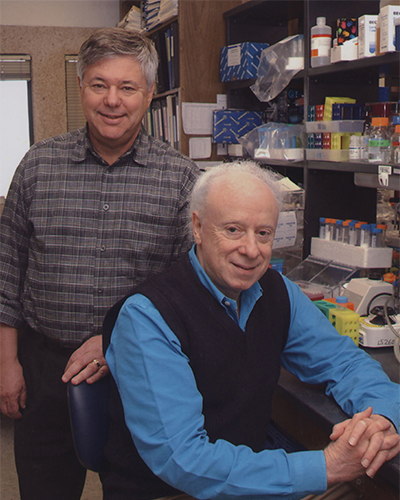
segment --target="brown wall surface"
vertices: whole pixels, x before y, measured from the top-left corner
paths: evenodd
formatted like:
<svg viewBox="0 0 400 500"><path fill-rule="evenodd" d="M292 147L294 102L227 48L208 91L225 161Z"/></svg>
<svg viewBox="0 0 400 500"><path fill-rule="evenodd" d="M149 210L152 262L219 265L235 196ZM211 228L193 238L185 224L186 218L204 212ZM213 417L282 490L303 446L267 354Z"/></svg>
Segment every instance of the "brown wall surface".
<svg viewBox="0 0 400 500"><path fill-rule="evenodd" d="M81 45L96 28L41 27L21 26L0 26L0 53L5 54L29 54L31 58L32 91L33 124L34 142L62 133L67 132L65 78L65 67L64 56L70 54L77 54Z"/></svg>

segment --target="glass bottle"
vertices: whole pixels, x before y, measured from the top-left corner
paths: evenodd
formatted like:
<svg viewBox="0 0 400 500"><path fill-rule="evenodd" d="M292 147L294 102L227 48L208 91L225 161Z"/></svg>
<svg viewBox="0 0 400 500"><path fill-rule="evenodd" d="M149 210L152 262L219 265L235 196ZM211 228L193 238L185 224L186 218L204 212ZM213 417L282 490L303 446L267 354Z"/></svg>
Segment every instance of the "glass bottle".
<svg viewBox="0 0 400 500"><path fill-rule="evenodd" d="M372 163L387 163L389 160L389 145L390 143L388 135L388 131L389 119L386 117L373 117L372 120L372 125L368 143L368 161Z"/></svg>

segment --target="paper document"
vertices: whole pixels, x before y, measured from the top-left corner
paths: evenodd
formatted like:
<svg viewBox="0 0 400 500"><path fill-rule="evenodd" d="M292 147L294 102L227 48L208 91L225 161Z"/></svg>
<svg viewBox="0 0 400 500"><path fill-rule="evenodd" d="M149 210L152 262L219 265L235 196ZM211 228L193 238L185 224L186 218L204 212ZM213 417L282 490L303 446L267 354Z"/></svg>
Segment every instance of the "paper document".
<svg viewBox="0 0 400 500"><path fill-rule="evenodd" d="M213 111L217 109L222 109L222 105L215 103L184 103L182 105L182 116L184 132L189 135L212 135L213 123Z"/></svg>
<svg viewBox="0 0 400 500"><path fill-rule="evenodd" d="M193 159L200 159L209 158L211 155L211 137L195 137L189 139L189 157Z"/></svg>
<svg viewBox="0 0 400 500"><path fill-rule="evenodd" d="M278 222L273 245L273 249L282 248L286 247L293 246L295 242L297 230L297 226L296 213L293 211L289 211L285 212L280 212Z"/></svg>

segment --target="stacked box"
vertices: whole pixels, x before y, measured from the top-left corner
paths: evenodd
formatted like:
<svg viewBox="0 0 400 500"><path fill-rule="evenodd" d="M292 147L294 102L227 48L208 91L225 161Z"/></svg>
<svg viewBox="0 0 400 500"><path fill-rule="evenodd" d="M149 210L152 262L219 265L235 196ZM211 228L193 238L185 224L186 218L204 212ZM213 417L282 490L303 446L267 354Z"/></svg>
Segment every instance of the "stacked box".
<svg viewBox="0 0 400 500"><path fill-rule="evenodd" d="M377 43L376 36L376 29L378 17L377 15L363 15L358 20L358 30L359 34L358 36L359 40L358 51L358 57L361 58L375 56L376 54L376 47Z"/></svg>
<svg viewBox="0 0 400 500"><path fill-rule="evenodd" d="M256 78L261 54L262 50L266 49L270 45L266 43L256 43L246 42L240 44L232 45L221 48L220 63L220 81L223 82Z"/></svg>
<svg viewBox="0 0 400 500"><path fill-rule="evenodd" d="M225 109L223 110L218 110L213 112L213 141L217 143L239 144L238 138L241 137L255 128L262 125L262 113L258 112L239 110Z"/></svg>
<svg viewBox="0 0 400 500"><path fill-rule="evenodd" d="M354 38L358 37L358 22L356 18L338 18L337 21L337 32L336 30L337 45L341 45L345 42Z"/></svg>
<svg viewBox="0 0 400 500"><path fill-rule="evenodd" d="M395 23L396 19L400 18L400 6L388 5L380 10L380 52L383 53L397 50L396 49L395 44Z"/></svg>

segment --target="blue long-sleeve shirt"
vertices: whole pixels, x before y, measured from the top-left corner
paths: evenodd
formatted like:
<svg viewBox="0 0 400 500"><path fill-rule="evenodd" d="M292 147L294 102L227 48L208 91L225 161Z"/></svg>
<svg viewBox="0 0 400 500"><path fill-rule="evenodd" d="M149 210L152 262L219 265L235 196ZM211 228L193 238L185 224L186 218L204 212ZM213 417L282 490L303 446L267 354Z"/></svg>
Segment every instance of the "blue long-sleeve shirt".
<svg viewBox="0 0 400 500"><path fill-rule="evenodd" d="M210 444L205 431L202 410L202 396L198 391L188 358L182 352L179 341L151 302L142 295L134 295L128 299L121 310L114 329L106 358L119 389L124 407L126 422L139 453L155 474L174 487L200 499L251 498L282 498L299 499L310 493L318 494L327 488L325 457L322 451L310 451L288 454L283 450L267 450L257 453L245 446L235 446L223 440ZM391 382L378 364L355 346L352 340L340 336L328 321L296 285L283 277L289 294L291 313L288 340L282 356L282 365L306 383L327 383L326 393L332 396L349 416L372 405L375 413L385 415L399 428L400 413L399 386ZM193 266L203 284L223 306L228 314L244 330L246 322L262 291L258 283L242 293L239 317L235 301L224 296L212 283L200 265L192 248L189 254Z"/></svg>

